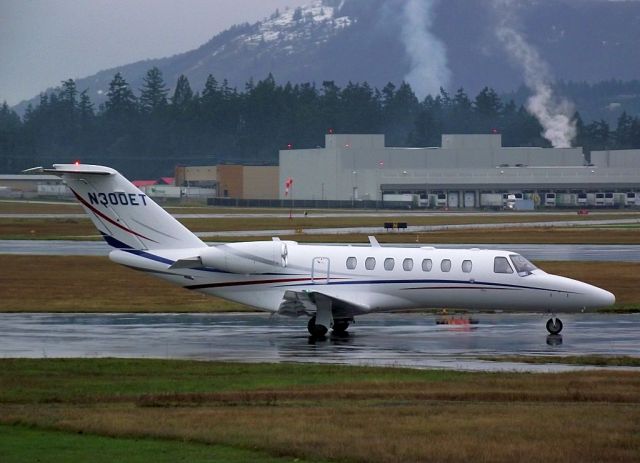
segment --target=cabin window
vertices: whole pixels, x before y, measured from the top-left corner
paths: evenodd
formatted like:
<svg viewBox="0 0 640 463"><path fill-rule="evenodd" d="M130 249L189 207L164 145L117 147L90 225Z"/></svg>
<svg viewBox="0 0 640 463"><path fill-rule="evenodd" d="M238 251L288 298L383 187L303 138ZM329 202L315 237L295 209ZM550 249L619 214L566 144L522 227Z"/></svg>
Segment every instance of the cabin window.
<svg viewBox="0 0 640 463"><path fill-rule="evenodd" d="M447 259L443 259L441 262L441 271L444 272L449 272L451 269L451 260Z"/></svg>
<svg viewBox="0 0 640 463"><path fill-rule="evenodd" d="M348 257L346 261L346 265L347 269L351 270L355 269L357 265L357 261L356 257Z"/></svg>
<svg viewBox="0 0 640 463"><path fill-rule="evenodd" d="M430 259L423 259L422 264L422 270L425 272L430 272L432 269L432 260Z"/></svg>
<svg viewBox="0 0 640 463"><path fill-rule="evenodd" d="M464 260L462 264L462 271L465 273L470 273L472 269L472 261L470 260Z"/></svg>
<svg viewBox="0 0 640 463"><path fill-rule="evenodd" d="M525 276L530 275L533 271L537 269L537 267L521 255L510 255L511 260L517 272L521 276Z"/></svg>
<svg viewBox="0 0 640 463"><path fill-rule="evenodd" d="M508 261L506 257L503 257L499 256L494 258L494 272L497 273L509 274L513 273L513 270Z"/></svg>
<svg viewBox="0 0 640 463"><path fill-rule="evenodd" d="M367 257L365 261L365 268L368 270L374 270L376 265L376 259L373 257Z"/></svg>
<svg viewBox="0 0 640 463"><path fill-rule="evenodd" d="M386 258L384 261L384 269L388 271L390 271L394 269L395 261L393 258Z"/></svg>
<svg viewBox="0 0 640 463"><path fill-rule="evenodd" d="M403 260L403 269L406 271L410 271L413 269L413 265L414 265L413 259L409 258L407 258Z"/></svg>

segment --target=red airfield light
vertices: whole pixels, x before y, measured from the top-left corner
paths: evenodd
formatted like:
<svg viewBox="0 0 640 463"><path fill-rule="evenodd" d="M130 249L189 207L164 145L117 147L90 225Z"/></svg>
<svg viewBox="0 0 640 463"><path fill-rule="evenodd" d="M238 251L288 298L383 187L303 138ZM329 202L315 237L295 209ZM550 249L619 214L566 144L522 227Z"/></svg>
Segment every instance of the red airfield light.
<svg viewBox="0 0 640 463"><path fill-rule="evenodd" d="M80 161L78 160L77 159L74 163L74 165L78 166L80 165Z"/></svg>

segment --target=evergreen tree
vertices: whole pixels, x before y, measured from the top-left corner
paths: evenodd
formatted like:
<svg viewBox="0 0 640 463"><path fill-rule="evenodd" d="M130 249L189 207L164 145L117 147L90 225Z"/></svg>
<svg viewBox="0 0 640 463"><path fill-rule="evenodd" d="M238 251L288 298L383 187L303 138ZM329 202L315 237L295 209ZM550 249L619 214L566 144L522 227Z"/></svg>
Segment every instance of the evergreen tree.
<svg viewBox="0 0 640 463"><path fill-rule="evenodd" d="M69 79L62 82L62 87L59 93L59 97L61 101L65 102L69 107L74 108L77 106L77 97L78 93L74 79Z"/></svg>
<svg viewBox="0 0 640 463"><path fill-rule="evenodd" d="M625 112L624 111L618 119L617 123L617 127L613 135L617 147L622 149L629 148L633 146L634 124L634 119Z"/></svg>
<svg viewBox="0 0 640 463"><path fill-rule="evenodd" d="M382 115L384 131L387 138L387 142L393 146L403 146L407 144L409 135L416 117L420 110L420 105L416 96L408 83L403 82L395 92L395 85L389 83L383 88L382 95Z"/></svg>
<svg viewBox="0 0 640 463"><path fill-rule="evenodd" d="M157 67L153 67L148 71L143 79L143 87L140 94L140 108L143 113L150 113L166 106L168 90L163 80L162 73Z"/></svg>
<svg viewBox="0 0 640 463"><path fill-rule="evenodd" d="M109 116L116 118L122 116L130 116L136 112L136 99L129 85L118 71L110 83L105 104L105 113Z"/></svg>
<svg viewBox="0 0 640 463"><path fill-rule="evenodd" d="M443 132L488 133L494 128L500 130L504 146L551 146L541 135L542 129L539 122L521 106L508 99L502 101L491 87L485 87L472 101L462 88L451 94L444 90L419 102L408 83L388 84L379 90L364 82L350 83L341 88L331 81L325 81L318 89L311 83L279 85L271 75L260 81L249 81L242 91L232 88L226 80L221 83L209 75L199 98L184 75L179 78L169 104L161 73L155 68L147 73L140 105L121 74L116 74L110 83L106 102L96 115L87 91L79 93L72 79L63 81L59 89L40 96L39 104L27 107L22 122L6 104L0 106L0 167L15 169L81 156L84 162L106 163L131 175L162 175L170 171L175 164L233 162L276 163L278 150L290 143L297 147L322 146L324 133L384 133L391 146L439 146ZM619 119L613 132L605 121L585 123L576 112L577 136L574 143L588 151L597 149L640 148L640 118L626 111ZM585 86L587 91L597 87Z"/></svg>
<svg viewBox="0 0 640 463"><path fill-rule="evenodd" d="M451 102L451 121L449 124L449 131L455 133L470 133L474 132L474 127L471 101L463 88L458 89Z"/></svg>
<svg viewBox="0 0 640 463"><path fill-rule="evenodd" d="M86 89L80 93L80 99L78 105L78 110L81 121L87 121L93 119L94 115L94 105L91 101Z"/></svg>
<svg viewBox="0 0 640 463"><path fill-rule="evenodd" d="M204 106L209 107L214 107L219 101L221 96L217 81L210 73L206 80L201 99Z"/></svg>
<svg viewBox="0 0 640 463"><path fill-rule="evenodd" d="M609 149L610 135L610 128L608 123L602 119L598 121L595 121L585 126L585 132L589 141L589 146L588 144L589 151L594 150L598 150Z"/></svg>
<svg viewBox="0 0 640 463"><path fill-rule="evenodd" d="M340 90L334 81L323 81L318 104L320 113L321 120L324 122L323 133L327 131L331 131L336 133L343 132L343 128L341 127L339 122L340 102Z"/></svg>
<svg viewBox="0 0 640 463"><path fill-rule="evenodd" d="M340 116L340 125L346 133L379 133L381 126L381 99L366 82L361 84L349 82L340 94L340 98L342 109Z"/></svg>
<svg viewBox="0 0 640 463"><path fill-rule="evenodd" d="M502 105L501 101L498 95L494 90L487 87L484 87L482 91L476 96L474 103L474 108L481 116L490 117L497 117L501 111Z"/></svg>
<svg viewBox="0 0 640 463"><path fill-rule="evenodd" d="M18 150L20 149L19 143L20 133L22 129L22 123L19 117L14 111L10 109L5 100L0 108L0 166L3 172L13 172L17 166L18 170L21 167Z"/></svg>
<svg viewBox="0 0 640 463"><path fill-rule="evenodd" d="M173 95L171 99L172 105L175 107L185 108L192 102L194 95L188 80L186 76L180 75L177 81L175 90Z"/></svg>
<svg viewBox="0 0 640 463"><path fill-rule="evenodd" d="M577 110L573 115L572 120L574 121L576 129L576 136L574 140L572 140L572 145L584 148L588 143L587 137L585 130L585 125L581 116Z"/></svg>
<svg viewBox="0 0 640 463"><path fill-rule="evenodd" d="M631 131L631 138L630 147L633 148L640 148L640 117L635 117L633 120Z"/></svg>

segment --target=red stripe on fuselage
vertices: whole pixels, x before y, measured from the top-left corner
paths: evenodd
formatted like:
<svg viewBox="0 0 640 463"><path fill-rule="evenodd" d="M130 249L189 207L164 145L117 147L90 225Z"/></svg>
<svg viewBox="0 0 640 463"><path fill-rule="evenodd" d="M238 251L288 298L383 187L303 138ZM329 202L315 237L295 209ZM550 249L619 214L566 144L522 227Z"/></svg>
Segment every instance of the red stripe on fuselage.
<svg viewBox="0 0 640 463"><path fill-rule="evenodd" d="M307 281L311 282L325 280L325 278L319 279L312 279L308 277L304 278L277 279L261 280L239 281L227 282L208 284L192 285L184 286L184 288L189 289L199 289L214 288L227 287L240 286L261 284L282 283L300 282Z"/></svg>

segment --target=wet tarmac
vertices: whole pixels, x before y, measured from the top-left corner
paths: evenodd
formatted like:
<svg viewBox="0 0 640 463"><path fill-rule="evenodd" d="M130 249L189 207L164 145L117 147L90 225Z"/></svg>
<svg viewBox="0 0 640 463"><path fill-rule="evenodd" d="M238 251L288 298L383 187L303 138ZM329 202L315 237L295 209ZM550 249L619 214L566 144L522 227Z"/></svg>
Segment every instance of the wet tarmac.
<svg viewBox="0 0 640 463"><path fill-rule="evenodd" d="M562 371L588 368L555 364L535 365L477 360L481 356L532 355L566 356L579 355L623 355L640 357L640 315L575 314L562 316L565 328L561 336L547 336L544 326L547 316L540 314L478 314L471 317L479 323L467 325L436 325L436 316L424 314L382 314L359 317L346 337L331 336L324 340L315 341L308 338L305 318L293 319L263 314L0 314L0 357L44 358L49 357L92 357L159 358L254 362L295 362L497 371Z"/></svg>
<svg viewBox="0 0 640 463"><path fill-rule="evenodd" d="M636 245L555 245L533 244L442 244L435 247L448 248L477 248L510 250L521 254L531 260L590 261L617 261L640 262L640 246ZM54 240L0 240L0 254L39 255L107 255L112 249L103 241L76 241ZM394 244L394 246L405 246L410 247L425 246L429 244L423 243L421 244Z"/></svg>

